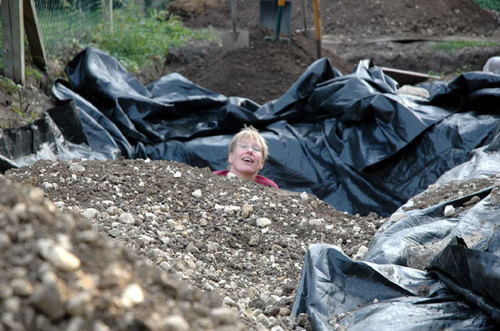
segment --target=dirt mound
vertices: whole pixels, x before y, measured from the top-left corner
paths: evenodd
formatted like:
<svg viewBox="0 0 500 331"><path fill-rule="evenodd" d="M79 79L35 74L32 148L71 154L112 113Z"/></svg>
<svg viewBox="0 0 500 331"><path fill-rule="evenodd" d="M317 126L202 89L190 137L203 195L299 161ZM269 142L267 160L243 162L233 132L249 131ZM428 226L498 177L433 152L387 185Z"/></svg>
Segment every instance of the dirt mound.
<svg viewBox="0 0 500 331"><path fill-rule="evenodd" d="M244 329L236 313L222 306L222 299L215 295L204 294L199 290L190 288L173 276L163 272L150 261L99 231L89 223L88 219L76 213L58 211L53 202L45 198L43 190L10 181L0 175L0 289L0 330L201 330Z"/></svg>
<svg viewBox="0 0 500 331"><path fill-rule="evenodd" d="M362 59L371 59L377 65L427 73L432 72L439 74L441 80L448 81L456 77L457 72L480 70L489 57L500 54L500 47L472 47L455 54L434 51L431 42L398 43L392 39L419 40L468 37L483 40L499 34L498 14L482 9L472 0L421 1L405 0L386 0L380 1L353 0L349 1L320 1L323 36L323 55L329 57L335 67L344 73L351 72L352 66ZM266 34L257 28L259 20L259 1L237 0L238 26L250 30L250 48L222 55L219 43L203 41L190 44L182 49L170 52L167 63L159 63L141 69L141 73L136 75L141 82L148 83L168 73L178 72L202 86L228 96L243 96L262 104L281 96L316 58L316 45L314 39L307 39L300 33L292 34L292 45L263 43L262 37ZM51 83L41 88L27 81L27 86L23 93L10 93L4 88L0 89L0 126L5 127L15 127L27 124L54 105L49 93ZM168 2L170 11L181 17L185 25L192 28L214 28L220 30L231 30L230 0L177 0ZM291 31L304 30L304 13L301 0L292 0ZM307 22L309 30L314 28L312 1L307 1Z"/></svg>
<svg viewBox="0 0 500 331"><path fill-rule="evenodd" d="M342 35L358 38L367 38L421 36L465 35L474 36L490 36L498 29L498 25L492 13L482 8L473 0L452 0L438 1L426 0L417 2L413 0L386 0L382 1L364 0L334 1L320 1L320 15L322 23L322 28L325 34ZM230 4L228 0L218 1L217 5L213 4L197 7L205 9L195 12L188 10L191 6L190 2L200 3L196 0L173 1L180 4L171 10L183 19L186 25L193 28L202 28L211 27L227 29L231 27L230 12ZM237 0L238 24L242 27L248 27L259 23L259 1ZM301 0L292 0L291 29L296 30L304 29L304 13ZM313 28L314 16L312 1L308 1L306 11L307 15L308 27Z"/></svg>
<svg viewBox="0 0 500 331"><path fill-rule="evenodd" d="M250 29L250 47L224 53L220 48L210 55L188 64L177 71L199 85L227 96L236 96L245 97L261 104L282 96L292 85L317 58L317 49L314 41L299 34L292 34L290 43L284 42L272 42L264 40L264 36L272 36L274 32L259 26L255 26ZM334 66L343 73L349 73L354 66L329 50L322 50L322 56L328 57ZM170 65L174 65L178 62L183 60L185 55L180 55L170 60Z"/></svg>
<svg viewBox="0 0 500 331"><path fill-rule="evenodd" d="M322 55L329 57L335 67L343 73L349 73L361 59L371 59L375 65L427 73L431 72L442 80L450 81L460 72L480 70L488 58L500 52L500 47L470 47L452 54L435 50L435 40L470 38L481 40L498 32L499 25L492 12L482 9L472 0L423 1L397 0L374 1L356 0L352 1L321 1L320 6L323 34ZM293 32L291 45L265 42L262 37L275 33L259 26L259 1L249 1L237 0L238 27L250 30L251 46L247 48L225 54L215 47L194 62L192 58L193 46L176 52L164 71L177 71L199 85L228 96L240 96L249 98L261 104L282 96L317 57L316 43L313 37L308 38L298 30L304 29L304 13L301 0L292 1L291 27ZM190 0L184 0L171 7L172 12L182 18L186 26L193 28L212 28L229 31L231 27L230 1L206 2L193 12ZM314 28L312 4L309 0L306 12L309 30ZM184 60L182 67L178 67L179 59Z"/></svg>

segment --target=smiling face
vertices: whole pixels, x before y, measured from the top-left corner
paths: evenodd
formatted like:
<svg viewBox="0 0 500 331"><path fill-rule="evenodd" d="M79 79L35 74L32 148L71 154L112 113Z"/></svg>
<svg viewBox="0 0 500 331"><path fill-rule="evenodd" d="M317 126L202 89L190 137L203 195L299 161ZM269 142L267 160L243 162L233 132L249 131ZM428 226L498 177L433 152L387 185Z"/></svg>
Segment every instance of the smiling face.
<svg viewBox="0 0 500 331"><path fill-rule="evenodd" d="M237 142L232 152L228 153L228 161L230 165L229 172L234 174L238 177L247 179L254 180L257 175L259 170L263 168L265 161L263 157L263 150L257 141L249 138L243 138Z"/></svg>

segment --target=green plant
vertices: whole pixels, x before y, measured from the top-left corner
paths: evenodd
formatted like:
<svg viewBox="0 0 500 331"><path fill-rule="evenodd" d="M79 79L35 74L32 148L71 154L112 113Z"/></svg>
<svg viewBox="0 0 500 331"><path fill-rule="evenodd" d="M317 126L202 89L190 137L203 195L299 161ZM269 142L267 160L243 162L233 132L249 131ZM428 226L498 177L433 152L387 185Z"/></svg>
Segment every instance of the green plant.
<svg viewBox="0 0 500 331"><path fill-rule="evenodd" d="M14 83L13 81L3 76L0 76L0 89L12 97L12 101L11 106L13 112L18 116L28 121L28 122L34 120L37 116L33 112L29 110L30 104L26 97L26 91L24 87L19 84Z"/></svg>
<svg viewBox="0 0 500 331"><path fill-rule="evenodd" d="M129 3L114 11L113 24L113 28L109 30L109 26L105 24L99 24L94 30L91 45L107 52L114 57L128 70L135 73L139 68L149 64L153 60L163 60L167 54L169 49L186 44L191 39L211 39L211 32L207 30L195 31L185 28L180 20L164 11L157 12L156 10L146 13L136 3Z"/></svg>
<svg viewBox="0 0 500 331"><path fill-rule="evenodd" d="M500 42L482 41L458 40L451 41L440 41L435 43L432 50L439 51L443 51L447 53L452 54L456 51L467 48L476 47L493 47L500 46Z"/></svg>
<svg viewBox="0 0 500 331"><path fill-rule="evenodd" d="M37 69L33 67L29 66L26 66L25 69L25 74L26 76L30 76L34 78L37 81L41 80L43 78L43 74Z"/></svg>
<svg viewBox="0 0 500 331"><path fill-rule="evenodd" d="M5 77L0 75L0 89L7 93L8 95L13 96L21 87L22 86L15 83L11 80Z"/></svg>
<svg viewBox="0 0 500 331"><path fill-rule="evenodd" d="M500 11L500 1L498 0L475 0L475 1L480 7L492 10L499 11Z"/></svg>

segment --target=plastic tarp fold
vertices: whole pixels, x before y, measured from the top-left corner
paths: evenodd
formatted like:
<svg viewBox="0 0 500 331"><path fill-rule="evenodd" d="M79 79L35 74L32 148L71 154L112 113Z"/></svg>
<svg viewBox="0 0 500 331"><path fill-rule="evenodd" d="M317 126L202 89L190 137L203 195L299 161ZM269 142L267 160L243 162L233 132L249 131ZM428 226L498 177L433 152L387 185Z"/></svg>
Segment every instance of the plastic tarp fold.
<svg viewBox="0 0 500 331"><path fill-rule="evenodd" d="M293 316L306 312L309 316L314 330L334 330L344 326L347 330L442 330L446 329L461 330L495 330L499 325L479 308L469 303L453 292L442 282L431 277L430 273L412 268L388 264L377 264L364 261L354 261L345 256L337 246L316 244L308 249L304 263L301 280L292 311Z"/></svg>
<svg viewBox="0 0 500 331"><path fill-rule="evenodd" d="M343 254L339 247L328 245L312 245L306 255L300 283L292 311L294 316L304 313L309 314L314 330L331 330L342 325L349 330L388 330L392 329L421 330L455 329L460 330L497 330L500 324L500 204L500 187L493 186L483 190L432 206L426 209L405 211L403 207L412 204L411 200L395 212L376 233L361 261L354 261ZM475 151L475 157L443 174L437 181L443 184L453 180L463 180L497 175L500 164L498 153L499 135L488 145ZM458 215L444 216L444 210L448 204L458 208L473 198L478 196L479 202ZM478 158L485 165L477 167Z"/></svg>
<svg viewBox="0 0 500 331"><path fill-rule="evenodd" d="M40 159L69 160L76 158L89 158L101 160L111 159L118 151L113 149L114 140L100 141L104 144L97 150L88 141L90 125L84 126L80 120L79 113L73 101L68 101L60 106L47 110L43 117L23 127L0 130L0 169L5 170L25 166L35 162ZM98 136L102 137L103 133L99 130ZM90 140L94 143L99 141Z"/></svg>
<svg viewBox="0 0 500 331"><path fill-rule="evenodd" d="M269 143L270 156L260 174L271 178L283 189L308 192L329 203L337 209L351 213L389 215L409 199L437 180L442 173L468 160L471 152L489 142L498 130L498 109L494 107L482 108L485 101L497 98L500 77L479 72L462 75L450 84L435 84L426 88L432 93L429 100L397 93L398 84L368 61L361 61L353 72L343 76L326 57L313 62L282 97L260 105L242 96L225 96L195 84L177 73L168 74L145 87L113 58L98 49L86 48L67 65L66 71L69 81L55 81L52 94L61 102L74 100L88 145L98 158L104 154L110 157L145 158L168 160L219 170L227 167L227 145L231 137L246 124L258 128ZM10 166L22 165L18 160L8 160ZM33 154L32 149L25 148L25 154ZM31 161L44 157L39 153ZM51 154L45 158L58 158Z"/></svg>
<svg viewBox="0 0 500 331"><path fill-rule="evenodd" d="M281 188L312 193L339 210L363 214L372 212L391 217L376 234L363 261L352 261L336 247L328 245L314 245L307 251L301 281L292 312L296 315L303 312L309 313L315 330L329 330L336 324L353 330L380 329L442 329L485 330L498 328L498 298L500 241L498 233L499 217L498 189L490 188L474 194L482 200L459 217L444 217L443 211L446 204L459 205L471 198L467 196L419 211L405 212L401 207L434 183L442 183L455 179L496 175L499 169L500 125L500 75L477 72L465 73L449 83L437 82L421 85L431 93L428 99L398 93L398 84L367 61L361 61L353 72L343 75L325 58L314 61L281 98L260 105L242 96L225 96L195 84L177 73L172 73L144 86L111 57L100 50L87 48L73 59L66 68L68 81L54 81L53 94L62 105L48 111L45 117L25 127L0 130L0 170L27 165L41 159L85 158L89 159L146 158L176 161L216 170L226 168L228 142L246 124L258 128L269 143L270 157L261 173L273 179Z"/></svg>

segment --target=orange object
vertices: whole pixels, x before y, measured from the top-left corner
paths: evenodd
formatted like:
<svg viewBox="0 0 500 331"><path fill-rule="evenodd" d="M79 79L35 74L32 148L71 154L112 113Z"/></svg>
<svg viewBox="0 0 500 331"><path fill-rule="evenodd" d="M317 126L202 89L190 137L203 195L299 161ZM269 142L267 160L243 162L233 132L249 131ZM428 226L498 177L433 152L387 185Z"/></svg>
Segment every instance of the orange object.
<svg viewBox="0 0 500 331"><path fill-rule="evenodd" d="M314 17L315 23L315 35L317 48L317 52L318 58L321 58L321 23L319 11L319 0L313 0Z"/></svg>

